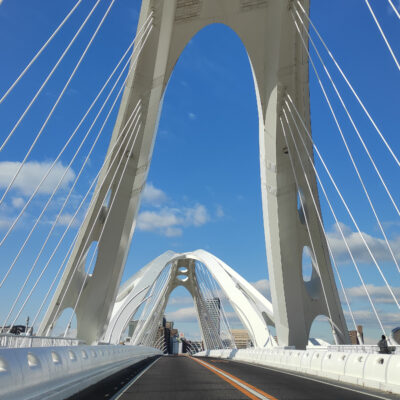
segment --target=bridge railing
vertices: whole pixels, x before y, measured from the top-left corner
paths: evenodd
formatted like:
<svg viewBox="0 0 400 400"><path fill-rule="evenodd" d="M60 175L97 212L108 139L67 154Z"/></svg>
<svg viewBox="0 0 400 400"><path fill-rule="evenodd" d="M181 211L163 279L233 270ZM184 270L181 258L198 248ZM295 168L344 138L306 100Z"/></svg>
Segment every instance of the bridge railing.
<svg viewBox="0 0 400 400"><path fill-rule="evenodd" d="M379 346L375 345L333 345L325 347L327 351L342 352L360 353L377 354L379 353ZM395 345L397 346L389 346L389 348L392 352L394 354L400 354L400 345Z"/></svg>
<svg viewBox="0 0 400 400"><path fill-rule="evenodd" d="M67 398L129 366L151 357L163 354L157 349L141 346L102 345L100 346L45 347L19 348L0 348L0 399L39 400L45 399L52 400Z"/></svg>
<svg viewBox="0 0 400 400"><path fill-rule="evenodd" d="M28 336L8 334L0 334L0 347L11 348L19 348L42 347L69 346L76 346L86 344L78 339L72 338L48 337L32 336Z"/></svg>
<svg viewBox="0 0 400 400"><path fill-rule="evenodd" d="M194 355L227 359L268 367L272 367L330 379L395 393L400 395L400 354L384 354L330 351L326 349L300 350L270 348L272 349L252 348L253 349L229 350L213 350L200 352Z"/></svg>

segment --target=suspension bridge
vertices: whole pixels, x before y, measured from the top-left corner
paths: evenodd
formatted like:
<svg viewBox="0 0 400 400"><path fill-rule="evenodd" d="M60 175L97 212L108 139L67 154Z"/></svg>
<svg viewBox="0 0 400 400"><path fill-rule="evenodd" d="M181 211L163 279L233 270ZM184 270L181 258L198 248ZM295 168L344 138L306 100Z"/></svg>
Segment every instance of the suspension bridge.
<svg viewBox="0 0 400 400"><path fill-rule="evenodd" d="M62 107L93 50L105 55L112 47L99 40L113 33L107 27L119 0L77 0L27 63L2 80L0 96L1 131L0 140L0 249L2 261L0 271L0 398L9 399L165 399L333 399L400 398L400 337L400 312L398 279L400 247L391 227L399 226L398 190L399 140L368 104L312 16L309 0L142 0L135 35L113 64L100 61L90 74L97 88L85 107ZM245 48L251 68L258 113L261 200L271 299L218 256L202 249L179 252L167 250L125 279L123 275L136 228L140 221L139 211L148 178L163 100L177 62L196 34L213 24L223 24L236 33ZM192 297L201 341L189 343L185 355L169 355L163 320L172 291L183 286ZM400 73L399 52L392 29L385 26L386 18L400 26L400 5L394 0L360 0L351 6L363 12L393 68ZM318 90L327 109L336 139L345 150L334 159L320 148L316 138L325 133L315 128L311 85ZM364 315L353 302L348 282L350 268L377 333L386 337L386 345L368 344L359 328ZM313 322L322 316L328 321L333 344L310 336ZM238 348L232 332L232 320L237 319L249 337L247 348ZM360 215L368 214L378 238L365 233ZM355 201L347 199L349 184L365 207L355 208ZM336 165L345 159L349 166L345 176L335 173ZM311 276L304 280L305 255L310 259ZM55 142L55 128L63 125L74 128L59 135ZM25 153L15 161L15 143L19 143ZM47 52L57 44L58 53L53 61ZM7 0L0 2L0 14L10 6ZM335 233L330 232L325 220L333 221ZM102 82L99 71L110 67ZM349 331L354 332L356 344L352 344ZM35 162L39 155L51 161ZM240 250L250 255L253 249L247 247ZM45 95L44 106L36 106ZM352 231L342 222L349 221ZM392 309L390 322L385 318Z"/></svg>

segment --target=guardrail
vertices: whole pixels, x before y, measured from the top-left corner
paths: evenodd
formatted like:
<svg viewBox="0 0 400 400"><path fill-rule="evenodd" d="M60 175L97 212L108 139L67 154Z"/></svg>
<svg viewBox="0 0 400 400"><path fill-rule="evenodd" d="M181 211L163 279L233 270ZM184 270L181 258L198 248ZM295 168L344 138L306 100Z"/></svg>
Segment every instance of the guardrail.
<svg viewBox="0 0 400 400"><path fill-rule="evenodd" d="M86 344L78 339L72 338L52 337L30 336L7 334L0 334L0 347L13 348L40 347L68 346L76 346Z"/></svg>
<svg viewBox="0 0 400 400"><path fill-rule="evenodd" d="M348 352L361 353L372 353L376 354L379 353L379 346L375 345L329 345L331 346L327 346L327 350L330 351ZM392 352L394 354L400 354L400 346L396 345L397 346L389 346L389 348Z"/></svg>
<svg viewBox="0 0 400 400"><path fill-rule="evenodd" d="M147 358L163 354L157 349L141 346L100 345L102 346L43 347L4 349L0 348L0 399L39 400L45 399L47 400L64 399L131 365L139 362Z"/></svg>
<svg viewBox="0 0 400 400"><path fill-rule="evenodd" d="M230 350L211 350L198 353L194 356L204 356L228 359L247 362L251 364L269 366L291 371L296 371L310 375L322 377L394 393L400 394L400 355L396 354L389 355L385 354L340 352L324 350L264 349L256 349Z"/></svg>

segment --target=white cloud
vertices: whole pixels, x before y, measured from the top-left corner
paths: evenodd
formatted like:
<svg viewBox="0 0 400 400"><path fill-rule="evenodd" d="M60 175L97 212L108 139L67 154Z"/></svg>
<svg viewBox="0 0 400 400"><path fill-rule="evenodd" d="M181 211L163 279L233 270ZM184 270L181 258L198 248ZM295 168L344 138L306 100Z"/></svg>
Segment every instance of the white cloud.
<svg viewBox="0 0 400 400"><path fill-rule="evenodd" d="M174 208L165 207L156 211L144 211L139 214L137 224L138 229L143 231L156 232L168 237L178 236L182 235L183 227L193 226L198 227L203 225L209 221L209 215L206 208L202 204L198 204L191 208L183 208L182 210Z"/></svg>
<svg viewBox="0 0 400 400"><path fill-rule="evenodd" d="M47 172L53 162L42 162L32 161L26 163L22 168L13 184L13 188L18 192L24 195L30 195L35 189ZM52 192L67 169L61 162L57 162L39 189L39 193L44 194L48 194ZM5 162L0 162L0 188L6 188L14 176L21 164L20 162L3 161ZM66 188L75 177L75 174L71 168L66 173L61 184L61 188Z"/></svg>
<svg viewBox="0 0 400 400"><path fill-rule="evenodd" d="M167 320L177 322L197 322L197 315L195 307L185 307L187 308L182 308L175 311L169 312L168 312L166 316Z"/></svg>
<svg viewBox="0 0 400 400"><path fill-rule="evenodd" d="M78 214L73 221L73 214L67 213L61 215L57 222L57 225L62 226L67 226L72 222L71 226L73 227L77 227L80 226L81 222L82 222L80 217Z"/></svg>
<svg viewBox="0 0 400 400"><path fill-rule="evenodd" d="M182 305L193 304L194 301L193 300L191 296L178 296L176 297L171 297L169 300L168 305L175 305L177 304Z"/></svg>
<svg viewBox="0 0 400 400"><path fill-rule="evenodd" d="M359 233L357 232L353 232L349 227L342 223L339 223L344 235L354 257L357 262L371 263L373 261ZM334 225L334 230L328 233L327 235L335 260L343 262L351 262L351 260L339 229L337 225ZM393 261L392 257L384 239L378 238L363 232L362 234L371 251L378 262L389 261ZM397 260L400 260L400 236L396 237L396 238L389 240L392 249Z"/></svg>
<svg viewBox="0 0 400 400"><path fill-rule="evenodd" d="M370 325L379 327L377 319L373 311L367 310L354 310L353 314L357 324ZM383 325L387 325L398 326L399 324L400 316L398 312L383 312L378 310L378 314L381 320ZM345 310L344 313L346 317L350 319L350 315L349 311Z"/></svg>
<svg viewBox="0 0 400 400"><path fill-rule="evenodd" d="M140 213L138 217L137 224L138 229L145 231L160 231L165 234L168 229L175 226L180 224L181 222L175 211L170 209L165 208L159 211L145 211Z"/></svg>
<svg viewBox="0 0 400 400"><path fill-rule="evenodd" d="M189 119L193 120L196 119L197 116L195 116L197 115L191 112L189 113L188 114Z"/></svg>
<svg viewBox="0 0 400 400"><path fill-rule="evenodd" d="M262 279L255 282L251 283L259 292L265 296L265 297L270 298L270 284L268 280L266 279Z"/></svg>
<svg viewBox="0 0 400 400"><path fill-rule="evenodd" d="M4 230L8 229L11 225L13 221L12 219L6 216L2 215L0 215L0 230Z"/></svg>
<svg viewBox="0 0 400 400"><path fill-rule="evenodd" d="M225 216L225 214L222 206L221 205L217 205L216 210L216 216L217 218L221 218Z"/></svg>
<svg viewBox="0 0 400 400"><path fill-rule="evenodd" d="M372 284L367 284L366 287L369 293L373 300L374 304L380 303L383 304L394 304L394 300L392 296L388 290L386 286L376 286ZM346 289L347 296L353 300L360 300L368 302L367 295L365 290L362 285L353 287ZM399 299L400 297L400 287L392 287L391 288L396 298Z"/></svg>
<svg viewBox="0 0 400 400"><path fill-rule="evenodd" d="M186 208L184 211L184 224L188 226L193 225L198 227L199 226L203 225L209 221L209 216L207 210L204 205L198 204L192 208Z"/></svg>
<svg viewBox="0 0 400 400"><path fill-rule="evenodd" d="M167 196L166 195L162 190L157 188L150 182L148 183L147 183L143 191L142 195L142 199L143 203L148 205L159 206L167 200Z"/></svg>
<svg viewBox="0 0 400 400"><path fill-rule="evenodd" d="M12 206L16 208L22 208L25 204L25 200L23 198L19 197L13 197L11 201Z"/></svg>

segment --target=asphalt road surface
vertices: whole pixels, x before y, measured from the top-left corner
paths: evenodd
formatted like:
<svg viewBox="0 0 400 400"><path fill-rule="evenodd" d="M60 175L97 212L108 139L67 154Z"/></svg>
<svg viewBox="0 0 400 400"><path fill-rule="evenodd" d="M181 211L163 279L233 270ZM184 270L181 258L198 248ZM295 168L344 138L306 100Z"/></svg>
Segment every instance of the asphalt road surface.
<svg viewBox="0 0 400 400"><path fill-rule="evenodd" d="M101 399L124 400L240 400L256 399L283 400L289 399L302 400L321 400L400 399L400 396L391 395L376 391L366 390L356 386L343 384L323 379L308 377L304 375L232 361L206 358L192 358L185 356L166 356L151 360L138 367L131 367L71 398L71 400Z"/></svg>

